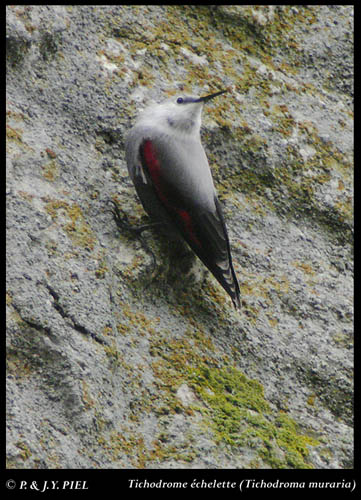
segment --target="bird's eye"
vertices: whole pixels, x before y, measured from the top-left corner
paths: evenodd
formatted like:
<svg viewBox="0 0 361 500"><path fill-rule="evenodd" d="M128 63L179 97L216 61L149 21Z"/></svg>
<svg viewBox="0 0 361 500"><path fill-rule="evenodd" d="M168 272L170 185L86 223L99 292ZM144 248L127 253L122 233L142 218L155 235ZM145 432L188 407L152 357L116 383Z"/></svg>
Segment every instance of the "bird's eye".
<svg viewBox="0 0 361 500"><path fill-rule="evenodd" d="M177 98L177 101L175 101L179 104L182 104L184 101L185 100L181 97Z"/></svg>

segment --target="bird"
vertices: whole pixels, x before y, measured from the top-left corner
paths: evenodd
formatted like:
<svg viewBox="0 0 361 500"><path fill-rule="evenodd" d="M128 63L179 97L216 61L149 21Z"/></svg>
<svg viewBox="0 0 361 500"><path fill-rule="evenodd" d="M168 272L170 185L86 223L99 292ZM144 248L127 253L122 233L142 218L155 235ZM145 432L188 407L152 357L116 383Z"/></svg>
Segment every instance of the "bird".
<svg viewBox="0 0 361 500"><path fill-rule="evenodd" d="M221 204L217 195L207 157L200 140L201 116L204 104L228 90L223 90L201 97L188 95L171 97L159 104L151 105L141 112L127 135L125 142L125 153L128 171L138 196L145 210L154 221L163 225L169 230L169 234L176 234L183 238L191 249L215 277L230 297L236 310L240 308L240 290L232 259L230 243Z"/></svg>

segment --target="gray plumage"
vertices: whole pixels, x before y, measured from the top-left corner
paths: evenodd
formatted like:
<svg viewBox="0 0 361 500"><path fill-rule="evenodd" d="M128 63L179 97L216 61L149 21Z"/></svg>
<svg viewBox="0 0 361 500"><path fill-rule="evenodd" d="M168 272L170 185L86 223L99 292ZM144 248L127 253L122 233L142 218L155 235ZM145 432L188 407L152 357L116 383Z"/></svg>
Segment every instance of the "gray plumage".
<svg viewBox="0 0 361 500"><path fill-rule="evenodd" d="M209 165L200 140L201 114L204 102L224 92L220 92L202 98L192 97L172 98L161 104L149 107L141 113L126 139L126 157L129 174L135 186L138 195L147 213L156 220L161 220L173 231L180 233L192 249L208 268L231 297L236 308L240 307L240 295L238 283L233 267L228 235L220 203L217 197Z"/></svg>

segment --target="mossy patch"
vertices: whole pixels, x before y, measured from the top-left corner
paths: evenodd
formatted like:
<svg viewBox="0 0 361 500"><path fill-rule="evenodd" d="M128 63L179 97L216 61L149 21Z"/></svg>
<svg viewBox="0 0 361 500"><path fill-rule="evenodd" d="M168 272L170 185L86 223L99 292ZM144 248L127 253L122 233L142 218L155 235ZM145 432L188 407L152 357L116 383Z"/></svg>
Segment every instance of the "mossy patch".
<svg viewBox="0 0 361 500"><path fill-rule="evenodd" d="M46 200L46 210L53 219L54 220L58 220L59 215L66 215L68 221L62 225L65 231L71 239L74 245L92 250L94 249L95 239L91 229L89 225L86 221L79 205L75 203L71 204L65 201L59 200L50 200Z"/></svg>
<svg viewBox="0 0 361 500"><path fill-rule="evenodd" d="M52 182L58 178L59 174L59 167L57 162L54 157L52 159L42 166L42 173L45 179Z"/></svg>
<svg viewBox="0 0 361 500"><path fill-rule="evenodd" d="M297 425L289 416L281 413L277 415L272 411L264 396L263 387L258 381L250 379L236 367L216 368L201 367L194 372L189 381L192 387L205 404L206 408L198 408L209 422L215 434L216 439L229 445L233 448L246 447L255 447L260 457L273 468L313 468L306 462L309 453L308 446L317 444L316 440L299 433Z"/></svg>
<svg viewBox="0 0 361 500"><path fill-rule="evenodd" d="M263 386L256 380L251 379L234 366L220 366L216 364L211 351L207 348L198 351L189 335L189 339L160 341L154 340L151 354L156 358L152 365L160 396L158 403L158 416L183 412L189 415L198 414L202 416L202 427L205 432L212 432L217 443L229 447L231 452L236 454L243 448L254 448L260 459L273 468L313 468L308 462L309 447L318 444L316 440L306 435L301 434L295 421L286 414L274 411L264 396ZM193 391L199 403L185 407L176 394L178 386L185 383ZM163 443L158 443L159 453Z"/></svg>

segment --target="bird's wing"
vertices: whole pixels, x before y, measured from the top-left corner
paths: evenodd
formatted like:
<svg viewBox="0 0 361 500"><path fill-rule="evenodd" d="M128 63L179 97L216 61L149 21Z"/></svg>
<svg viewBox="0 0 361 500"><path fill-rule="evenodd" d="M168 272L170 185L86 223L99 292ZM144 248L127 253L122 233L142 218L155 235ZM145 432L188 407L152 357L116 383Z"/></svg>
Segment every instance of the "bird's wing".
<svg viewBox="0 0 361 500"><path fill-rule="evenodd" d="M183 148L174 148L171 152L162 140L145 139L140 144L139 151L142 169L140 176L144 175L146 185L153 189L157 199L173 223L196 254L209 269L231 297L235 305L239 307L239 287L232 263L228 236L220 204L216 196L207 161L202 148L202 155L197 151L189 151L185 157ZM196 164L197 159L204 164Z"/></svg>
<svg viewBox="0 0 361 500"><path fill-rule="evenodd" d="M240 291L238 281L233 266L230 246L228 234L223 215L221 205L217 197L215 196L216 213L206 212L201 213L196 217L200 235L199 239L205 243L203 246L205 251L202 256L192 247L193 249L227 292L230 296L236 308L240 308Z"/></svg>

